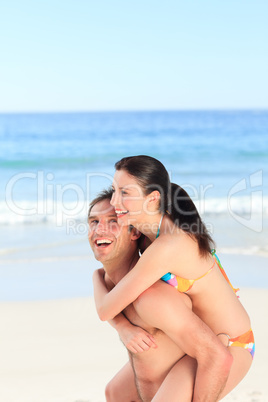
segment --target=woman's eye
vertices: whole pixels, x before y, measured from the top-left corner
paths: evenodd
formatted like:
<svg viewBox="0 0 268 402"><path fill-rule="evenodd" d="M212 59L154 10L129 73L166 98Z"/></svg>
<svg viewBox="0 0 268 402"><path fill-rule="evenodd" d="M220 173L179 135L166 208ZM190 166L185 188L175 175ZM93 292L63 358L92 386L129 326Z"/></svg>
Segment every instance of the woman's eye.
<svg viewBox="0 0 268 402"><path fill-rule="evenodd" d="M126 195L128 193L126 191L122 190L121 193L122 195Z"/></svg>

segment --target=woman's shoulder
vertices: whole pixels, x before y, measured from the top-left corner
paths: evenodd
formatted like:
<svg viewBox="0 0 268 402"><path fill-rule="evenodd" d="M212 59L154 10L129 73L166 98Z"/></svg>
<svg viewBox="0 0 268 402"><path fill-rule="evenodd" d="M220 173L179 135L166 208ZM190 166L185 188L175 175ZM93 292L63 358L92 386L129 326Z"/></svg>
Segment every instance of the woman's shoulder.
<svg viewBox="0 0 268 402"><path fill-rule="evenodd" d="M171 250L177 251L182 251L186 252L188 251L193 252L193 249L196 249L197 243L194 238L193 238L183 231L184 230L179 229L175 229L173 232L163 233L154 243L157 241L157 246L162 247L167 247Z"/></svg>
<svg viewBox="0 0 268 402"><path fill-rule="evenodd" d="M187 239L188 235L183 233L177 232L175 233L163 233L148 247L146 251L147 256L152 258L160 262L167 261L171 264L174 265L183 264L186 257L186 260L189 255L195 254L195 250L196 246L191 238Z"/></svg>
<svg viewBox="0 0 268 402"><path fill-rule="evenodd" d="M196 277L206 269L208 263L206 258L200 256L198 244L192 237L182 231L173 234L169 233L161 234L158 239L155 240L149 248L151 253L150 254L156 262L162 265L164 261L168 262L168 268L167 272L171 272L176 275L187 278L188 277Z"/></svg>

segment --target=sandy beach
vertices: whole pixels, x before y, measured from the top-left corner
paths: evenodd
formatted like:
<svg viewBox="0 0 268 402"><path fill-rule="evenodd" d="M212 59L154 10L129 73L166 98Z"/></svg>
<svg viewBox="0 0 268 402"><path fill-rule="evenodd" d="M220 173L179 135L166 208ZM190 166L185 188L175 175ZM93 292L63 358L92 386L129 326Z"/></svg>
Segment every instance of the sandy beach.
<svg viewBox="0 0 268 402"><path fill-rule="evenodd" d="M100 322L95 311L94 300L89 297L57 300L22 302L0 302L1 321L0 362L1 383L0 388L0 400L7 402L105 402L104 389L107 382L127 360L127 354L115 331L106 323ZM268 289L241 288L241 300L247 309L251 317L256 340L256 353L253 365L247 376L239 386L223 400L241 402L268 402L268 390L266 376L268 353L266 342L268 335L268 323L266 317L266 312L268 304Z"/></svg>

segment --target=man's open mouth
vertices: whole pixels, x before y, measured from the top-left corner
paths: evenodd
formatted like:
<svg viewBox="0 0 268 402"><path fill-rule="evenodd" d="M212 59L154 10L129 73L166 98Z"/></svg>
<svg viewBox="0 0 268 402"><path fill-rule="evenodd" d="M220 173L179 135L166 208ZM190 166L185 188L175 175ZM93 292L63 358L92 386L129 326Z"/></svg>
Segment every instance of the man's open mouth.
<svg viewBox="0 0 268 402"><path fill-rule="evenodd" d="M112 243L112 241L108 239L97 239L95 242L96 246L99 247L104 248L108 246Z"/></svg>

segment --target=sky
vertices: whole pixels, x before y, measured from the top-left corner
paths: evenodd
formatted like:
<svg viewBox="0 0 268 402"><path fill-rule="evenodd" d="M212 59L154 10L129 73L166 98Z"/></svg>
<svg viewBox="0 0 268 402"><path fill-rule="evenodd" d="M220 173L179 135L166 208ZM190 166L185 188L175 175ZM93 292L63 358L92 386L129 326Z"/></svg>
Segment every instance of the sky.
<svg viewBox="0 0 268 402"><path fill-rule="evenodd" d="M268 109L268 0L134 0L8 0L0 4L0 113L15 112L126 110L243 109Z"/></svg>

